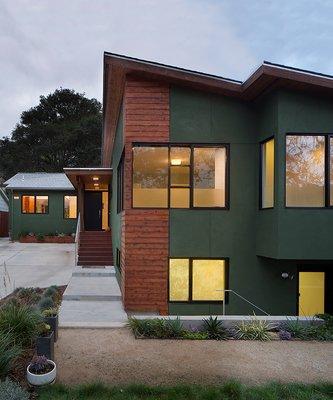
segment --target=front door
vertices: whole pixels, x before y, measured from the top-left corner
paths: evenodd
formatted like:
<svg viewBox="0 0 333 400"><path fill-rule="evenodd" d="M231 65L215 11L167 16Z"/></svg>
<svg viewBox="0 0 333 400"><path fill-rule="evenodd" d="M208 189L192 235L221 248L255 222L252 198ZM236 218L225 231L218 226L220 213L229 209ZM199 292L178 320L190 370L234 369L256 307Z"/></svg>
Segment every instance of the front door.
<svg viewBox="0 0 333 400"><path fill-rule="evenodd" d="M325 312L325 272L299 271L299 316L313 316L316 314L321 314Z"/></svg>
<svg viewBox="0 0 333 400"><path fill-rule="evenodd" d="M94 191L86 191L84 198L84 224L85 230L102 230L102 192Z"/></svg>

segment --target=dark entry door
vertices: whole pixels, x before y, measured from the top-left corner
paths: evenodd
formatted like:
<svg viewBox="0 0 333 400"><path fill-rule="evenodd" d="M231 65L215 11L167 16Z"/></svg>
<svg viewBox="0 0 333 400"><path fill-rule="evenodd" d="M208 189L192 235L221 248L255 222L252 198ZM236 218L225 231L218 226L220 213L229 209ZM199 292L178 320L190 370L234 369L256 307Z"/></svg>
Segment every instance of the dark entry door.
<svg viewBox="0 0 333 400"><path fill-rule="evenodd" d="M102 226L102 192L86 191L84 198L84 220L85 230L101 230Z"/></svg>

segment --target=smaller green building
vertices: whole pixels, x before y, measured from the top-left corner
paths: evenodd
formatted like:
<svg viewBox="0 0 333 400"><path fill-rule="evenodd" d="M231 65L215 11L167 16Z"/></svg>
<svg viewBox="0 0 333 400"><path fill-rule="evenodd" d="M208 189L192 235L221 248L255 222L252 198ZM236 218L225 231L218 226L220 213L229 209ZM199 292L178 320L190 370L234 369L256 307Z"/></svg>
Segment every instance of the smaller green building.
<svg viewBox="0 0 333 400"><path fill-rule="evenodd" d="M67 177L64 173L18 173L4 183L9 200L9 233L12 240L18 240L21 235L26 235L30 233L46 235L65 234L75 233L77 222L77 197L75 189Z"/></svg>

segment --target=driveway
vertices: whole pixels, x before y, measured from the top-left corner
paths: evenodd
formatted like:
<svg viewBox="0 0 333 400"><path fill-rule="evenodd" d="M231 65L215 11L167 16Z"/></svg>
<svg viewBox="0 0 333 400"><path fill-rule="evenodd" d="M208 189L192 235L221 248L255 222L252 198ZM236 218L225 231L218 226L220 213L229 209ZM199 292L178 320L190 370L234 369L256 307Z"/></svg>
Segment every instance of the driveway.
<svg viewBox="0 0 333 400"><path fill-rule="evenodd" d="M75 248L75 244L55 244L41 243L36 244L11 242L6 238L0 238L0 298L10 293L14 288L21 287L47 287L51 285L64 285L68 283L75 263L74 257ZM7 283L5 289L3 282L4 276Z"/></svg>

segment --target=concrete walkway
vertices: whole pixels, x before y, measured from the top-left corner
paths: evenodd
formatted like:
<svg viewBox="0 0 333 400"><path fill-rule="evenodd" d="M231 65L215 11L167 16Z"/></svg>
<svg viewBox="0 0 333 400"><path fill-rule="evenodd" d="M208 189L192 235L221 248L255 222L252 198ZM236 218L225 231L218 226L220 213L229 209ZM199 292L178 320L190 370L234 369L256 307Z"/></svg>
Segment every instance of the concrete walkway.
<svg viewBox="0 0 333 400"><path fill-rule="evenodd" d="M115 269L111 265L103 268L89 268L75 267L69 284L64 294L59 317L59 325L63 328L115 328L124 326L127 321L127 316L123 308L120 289L115 274Z"/></svg>
<svg viewBox="0 0 333 400"><path fill-rule="evenodd" d="M0 278L4 277L4 264L10 279L10 285L4 288L2 278L0 284L0 298L8 294L17 287L47 287L51 285L66 285L71 277L74 264L74 244L25 243L14 242L10 242L8 238L0 238Z"/></svg>

